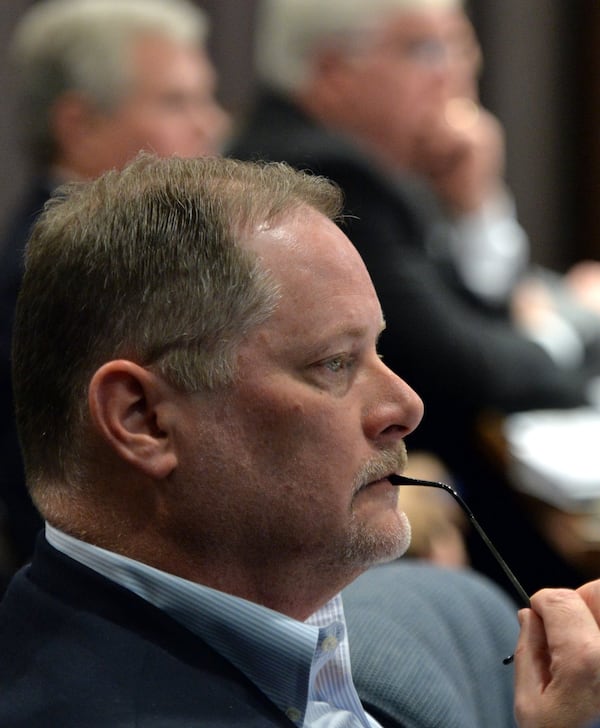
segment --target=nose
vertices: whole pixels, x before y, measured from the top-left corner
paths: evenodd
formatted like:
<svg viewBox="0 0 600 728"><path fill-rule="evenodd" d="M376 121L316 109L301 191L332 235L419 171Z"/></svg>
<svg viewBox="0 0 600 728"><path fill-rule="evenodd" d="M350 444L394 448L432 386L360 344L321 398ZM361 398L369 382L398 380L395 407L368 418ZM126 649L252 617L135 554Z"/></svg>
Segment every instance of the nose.
<svg viewBox="0 0 600 728"><path fill-rule="evenodd" d="M376 370L365 411L364 424L365 433L369 439L381 446L392 444L397 440L405 437L417 427L423 417L424 407L423 402L414 390L379 359L375 363Z"/></svg>

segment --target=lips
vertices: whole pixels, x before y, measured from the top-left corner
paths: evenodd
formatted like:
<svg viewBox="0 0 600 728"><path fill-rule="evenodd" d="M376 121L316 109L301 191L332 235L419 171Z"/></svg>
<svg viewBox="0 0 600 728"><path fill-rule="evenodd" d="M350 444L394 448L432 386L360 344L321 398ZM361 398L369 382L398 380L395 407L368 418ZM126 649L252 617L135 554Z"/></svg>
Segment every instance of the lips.
<svg viewBox="0 0 600 728"><path fill-rule="evenodd" d="M385 483L393 485L398 485L401 483L394 483L392 479L400 477L394 473L380 477L367 483L363 485L359 488L359 492L374 486Z"/></svg>
<svg viewBox="0 0 600 728"><path fill-rule="evenodd" d="M377 483L387 482L389 484L395 484L393 478L400 477L395 474L401 472L405 469L407 461L406 449L402 440L393 448L384 450L362 464L356 473L354 484L354 494Z"/></svg>

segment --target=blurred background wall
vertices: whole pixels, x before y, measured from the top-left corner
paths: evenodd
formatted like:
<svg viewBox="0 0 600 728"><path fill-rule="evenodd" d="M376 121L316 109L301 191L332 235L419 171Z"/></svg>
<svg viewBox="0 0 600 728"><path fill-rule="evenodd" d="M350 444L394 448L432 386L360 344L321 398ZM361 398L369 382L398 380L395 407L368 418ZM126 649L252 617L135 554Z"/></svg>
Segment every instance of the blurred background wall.
<svg viewBox="0 0 600 728"><path fill-rule="evenodd" d="M561 270L580 256L600 256L600 1L590 0L471 0L469 7L483 46L485 65L481 91L485 103L504 123L508 141L507 175L517 200L519 217L532 238L534 257L539 262ZM255 88L251 69L252 23L256 0L196 0L212 19L211 50L220 75L222 101L240 119L250 102ZM18 145L19 120L14 109L14 84L6 59L6 44L16 20L34 0L1 0L0 5L0 87L3 93L0 108L0 226L5 222L24 185L28 171Z"/></svg>

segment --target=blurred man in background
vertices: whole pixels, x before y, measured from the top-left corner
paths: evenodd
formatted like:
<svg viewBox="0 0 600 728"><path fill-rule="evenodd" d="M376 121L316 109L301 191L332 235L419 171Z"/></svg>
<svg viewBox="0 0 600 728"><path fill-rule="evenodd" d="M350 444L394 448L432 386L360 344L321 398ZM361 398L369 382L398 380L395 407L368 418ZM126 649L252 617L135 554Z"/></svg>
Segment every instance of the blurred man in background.
<svg viewBox="0 0 600 728"><path fill-rule="evenodd" d="M513 323L506 304L507 290L526 260L526 244L503 179L504 152L501 125L477 102L476 85L480 57L478 45L460 0L333 0L325 5L315 0L264 0L259 7L256 47L257 72L264 87L253 113L230 151L232 157L277 159L331 177L342 186L346 201L345 229L365 260L382 301L388 327L380 346L387 363L422 394L426 407L425 419L410 443L442 458L513 561L527 553L521 572L529 589L551 584L577 584L582 578L542 541L524 517L508 539L505 521L521 512L497 471L481 453L479 420L490 411L505 413L538 408L578 406L587 403L588 372L582 367L565 367L554 346L527 337ZM472 278L482 281L481 267L467 251L478 248L505 251L504 265L495 263L487 300L467 285L457 260L476 264Z"/></svg>
<svg viewBox="0 0 600 728"><path fill-rule="evenodd" d="M229 126L228 117L215 99L216 75L205 49L208 22L200 9L186 0L41 0L24 15L14 32L11 53L20 84L20 120L25 147L37 174L20 209L16 211L0 247L0 402L3 415L0 424L0 501L5 503L5 522L8 538L7 569L29 557L40 522L25 493L21 461L12 412L10 373L10 345L14 307L23 269L23 247L32 224L57 185L63 182L93 178L109 168L120 168L141 150L149 150L161 156L211 156L220 153Z"/></svg>

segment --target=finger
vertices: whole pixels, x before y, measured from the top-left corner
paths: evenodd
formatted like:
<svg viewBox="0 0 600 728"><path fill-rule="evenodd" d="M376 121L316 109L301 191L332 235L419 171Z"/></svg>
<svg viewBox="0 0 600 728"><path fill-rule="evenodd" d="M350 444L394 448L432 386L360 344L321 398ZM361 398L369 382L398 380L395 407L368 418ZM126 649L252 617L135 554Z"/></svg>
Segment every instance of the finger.
<svg viewBox="0 0 600 728"><path fill-rule="evenodd" d="M548 648L543 623L540 617L530 609L524 609L519 611L518 615L521 628L515 651L515 683L517 690L517 699L527 701L529 696L539 694L548 683L550 678Z"/></svg>
<svg viewBox="0 0 600 728"><path fill-rule="evenodd" d="M582 726L600 711L600 629L582 595L573 590L547 589L536 593L531 599L532 610L523 610L520 614L522 629L515 654L515 713L521 725ZM596 586L583 591L594 593Z"/></svg>
<svg viewBox="0 0 600 728"><path fill-rule="evenodd" d="M584 646L589 644L591 639L597 638L600 644L600 633L597 622L585 601L575 590L557 589L545 589L535 593L531 599L531 605L533 609L542 619L549 651L555 656L573 654L579 645Z"/></svg>
<svg viewBox="0 0 600 728"><path fill-rule="evenodd" d="M592 613L598 624L600 624L600 579L593 581L585 584L576 591L582 598Z"/></svg>

